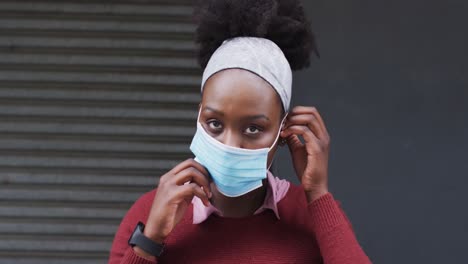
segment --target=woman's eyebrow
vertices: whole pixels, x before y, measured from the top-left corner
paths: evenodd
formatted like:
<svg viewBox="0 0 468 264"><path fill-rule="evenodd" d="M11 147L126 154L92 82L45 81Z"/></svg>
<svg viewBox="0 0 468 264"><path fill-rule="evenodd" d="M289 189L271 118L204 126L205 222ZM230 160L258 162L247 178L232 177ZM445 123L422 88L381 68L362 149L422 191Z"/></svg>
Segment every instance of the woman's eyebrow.
<svg viewBox="0 0 468 264"><path fill-rule="evenodd" d="M219 115L224 116L224 113L221 111L220 111L208 106L205 106L203 110L203 111L207 111L207 110L215 113Z"/></svg>
<svg viewBox="0 0 468 264"><path fill-rule="evenodd" d="M266 119L267 121L271 121L270 120L266 115L260 114L258 115L256 115L246 116L245 119Z"/></svg>
<svg viewBox="0 0 468 264"><path fill-rule="evenodd" d="M259 115L251 115L243 117L242 118L242 119L246 119L250 120L255 119L266 119L267 121L271 121L270 120L266 115L262 114L257 114ZM203 111L208 111L213 112L221 116L224 116L224 113L221 111L213 108L209 106L205 106L203 109Z"/></svg>

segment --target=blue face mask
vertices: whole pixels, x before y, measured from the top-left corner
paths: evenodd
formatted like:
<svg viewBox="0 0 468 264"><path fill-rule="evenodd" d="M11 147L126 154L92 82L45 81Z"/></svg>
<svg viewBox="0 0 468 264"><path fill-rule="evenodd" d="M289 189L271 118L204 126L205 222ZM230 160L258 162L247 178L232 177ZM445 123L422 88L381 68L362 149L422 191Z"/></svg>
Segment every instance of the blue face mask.
<svg viewBox="0 0 468 264"><path fill-rule="evenodd" d="M195 160L201 164L207 169L219 191L226 196L231 197L238 197L256 189L262 186L262 180L267 177L267 169L268 153L275 145L280 133L281 129L279 130L275 140L271 147L259 149L246 149L229 146L222 143L209 135L197 119L197 129L191 144L190 149L196 157Z"/></svg>

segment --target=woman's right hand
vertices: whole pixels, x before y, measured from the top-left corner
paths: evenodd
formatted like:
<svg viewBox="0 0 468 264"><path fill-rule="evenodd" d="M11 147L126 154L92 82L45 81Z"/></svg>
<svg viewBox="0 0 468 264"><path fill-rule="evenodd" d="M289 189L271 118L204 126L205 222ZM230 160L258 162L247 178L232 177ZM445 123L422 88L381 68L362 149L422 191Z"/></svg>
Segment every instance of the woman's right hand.
<svg viewBox="0 0 468 264"><path fill-rule="evenodd" d="M160 178L158 187L144 231L144 235L158 243L162 243L180 221L184 215L194 196L198 196L207 207L210 203L209 200L212 195L208 178L208 173L202 165L192 159L188 159L176 166ZM190 182L186 184L183 183Z"/></svg>

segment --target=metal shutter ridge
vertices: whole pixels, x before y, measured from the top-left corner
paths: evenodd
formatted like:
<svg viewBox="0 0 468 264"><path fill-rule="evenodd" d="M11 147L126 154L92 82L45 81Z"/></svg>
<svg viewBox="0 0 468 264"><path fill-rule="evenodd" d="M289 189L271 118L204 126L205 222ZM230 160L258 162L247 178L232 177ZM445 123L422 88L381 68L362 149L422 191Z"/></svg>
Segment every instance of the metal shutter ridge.
<svg viewBox="0 0 468 264"><path fill-rule="evenodd" d="M201 72L196 64L193 37L195 27L191 21L192 8L189 1L16 1L0 1L0 263L106 263L114 234L124 214L136 199L157 185L158 177L186 158L190 157L188 145L194 132Z"/></svg>

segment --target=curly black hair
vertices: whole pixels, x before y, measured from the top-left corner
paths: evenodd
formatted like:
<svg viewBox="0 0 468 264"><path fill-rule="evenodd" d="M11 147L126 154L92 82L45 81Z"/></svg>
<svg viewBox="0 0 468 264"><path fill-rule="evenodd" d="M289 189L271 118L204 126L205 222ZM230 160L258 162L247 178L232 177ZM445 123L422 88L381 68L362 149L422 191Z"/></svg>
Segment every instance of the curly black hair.
<svg viewBox="0 0 468 264"><path fill-rule="evenodd" d="M198 45L198 61L201 67L205 68L211 56L224 40L235 37L244 36L267 38L277 44L281 49L285 55L292 69L297 70L310 66L310 53L313 51L319 57L314 35L311 30L309 21L307 19L302 5L299 0L204 0L197 3L195 8L194 15L195 20L198 25L196 32L195 41Z"/></svg>

